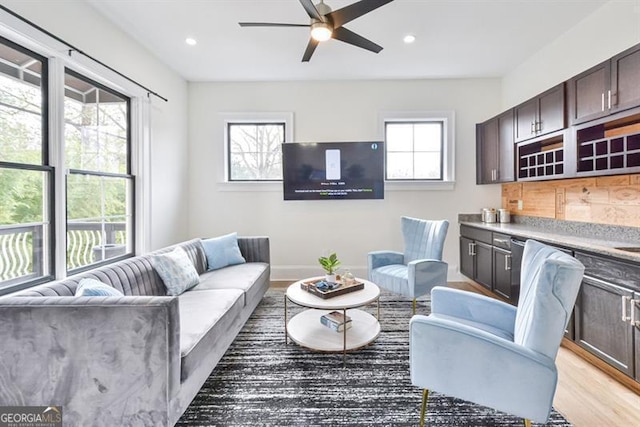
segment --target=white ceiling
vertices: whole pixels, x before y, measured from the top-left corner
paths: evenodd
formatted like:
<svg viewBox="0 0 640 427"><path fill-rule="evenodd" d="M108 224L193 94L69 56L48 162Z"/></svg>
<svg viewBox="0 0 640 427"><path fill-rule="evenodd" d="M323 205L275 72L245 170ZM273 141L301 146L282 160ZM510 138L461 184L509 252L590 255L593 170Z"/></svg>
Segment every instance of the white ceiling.
<svg viewBox="0 0 640 427"><path fill-rule="evenodd" d="M380 53L376 54L333 40L320 44L309 63L302 63L301 58L308 42L309 30L305 28L240 28L239 21L309 23L309 18L298 0L86 0L97 10L189 81L231 81L432 78L501 77L608 1L600 0L396 0L344 26L384 47ZM325 0L335 10L355 2L355 0ZM401 38L410 33L416 35L417 41L410 45L404 44ZM193 36L199 43L195 46L187 46L184 39Z"/></svg>

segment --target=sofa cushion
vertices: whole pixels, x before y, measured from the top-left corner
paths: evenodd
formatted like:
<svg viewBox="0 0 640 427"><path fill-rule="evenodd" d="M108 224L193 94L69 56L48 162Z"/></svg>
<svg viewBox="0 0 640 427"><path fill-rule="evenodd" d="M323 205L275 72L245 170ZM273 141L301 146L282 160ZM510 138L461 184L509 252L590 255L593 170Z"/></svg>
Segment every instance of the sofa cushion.
<svg viewBox="0 0 640 427"><path fill-rule="evenodd" d="M197 284L199 280L199 276L192 262L185 251L181 247L177 247L171 252L152 256L152 263L155 269L162 279L167 289L167 295L179 295Z"/></svg>
<svg viewBox="0 0 640 427"><path fill-rule="evenodd" d="M255 262L257 263L248 263L229 266L225 268L208 272L200 276L200 282L196 287L192 288L191 292L216 289L240 289L243 293L243 306L256 294L263 291L261 285L265 280L269 281L269 264Z"/></svg>
<svg viewBox="0 0 640 427"><path fill-rule="evenodd" d="M75 296L123 296L123 293L119 291L113 287L109 285L94 279L89 278L85 278L80 281L75 293Z"/></svg>
<svg viewBox="0 0 640 427"><path fill-rule="evenodd" d="M215 270L228 266L245 263L246 262L239 249L236 232L222 236L203 240L202 241L202 245L207 259L208 271Z"/></svg>
<svg viewBox="0 0 640 427"><path fill-rule="evenodd" d="M243 305L243 291L236 289L225 289L223 290L210 290L197 292L189 291L179 296L180 330L181 376L181 381L185 380L190 374L205 359L211 357L211 353L217 351L226 352L226 345L219 349L216 345L221 335L226 333L234 322L239 321Z"/></svg>

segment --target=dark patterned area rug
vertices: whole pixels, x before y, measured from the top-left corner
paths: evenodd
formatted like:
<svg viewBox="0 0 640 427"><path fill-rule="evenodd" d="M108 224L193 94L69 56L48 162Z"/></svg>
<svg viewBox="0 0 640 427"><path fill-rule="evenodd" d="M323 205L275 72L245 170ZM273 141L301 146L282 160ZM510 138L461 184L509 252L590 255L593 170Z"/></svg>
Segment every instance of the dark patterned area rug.
<svg viewBox="0 0 640 427"><path fill-rule="evenodd" d="M289 341L289 345L284 345L283 290L271 288L177 424L177 426L302 426L418 426L422 392L410 383L408 355L408 325L411 315L411 303L385 293L381 298L381 316L382 332L376 341L364 349L348 354L346 368L342 368L342 355L312 352ZM522 426L522 420L475 404L431 392L426 422L428 426ZM571 426L560 414L553 410L547 426ZM418 309L419 313L428 314L428 302L421 302ZM291 316L301 309L289 304ZM374 315L375 305L366 309Z"/></svg>

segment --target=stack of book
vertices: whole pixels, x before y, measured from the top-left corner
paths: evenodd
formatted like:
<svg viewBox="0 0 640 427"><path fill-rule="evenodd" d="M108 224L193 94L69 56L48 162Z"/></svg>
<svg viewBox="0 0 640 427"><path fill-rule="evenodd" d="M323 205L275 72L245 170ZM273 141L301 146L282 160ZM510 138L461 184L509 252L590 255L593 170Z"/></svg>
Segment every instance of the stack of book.
<svg viewBox="0 0 640 427"><path fill-rule="evenodd" d="M322 324L337 332L342 332L346 329L352 328L352 319L348 316L345 317L342 312L337 311L333 311L320 317L320 320Z"/></svg>

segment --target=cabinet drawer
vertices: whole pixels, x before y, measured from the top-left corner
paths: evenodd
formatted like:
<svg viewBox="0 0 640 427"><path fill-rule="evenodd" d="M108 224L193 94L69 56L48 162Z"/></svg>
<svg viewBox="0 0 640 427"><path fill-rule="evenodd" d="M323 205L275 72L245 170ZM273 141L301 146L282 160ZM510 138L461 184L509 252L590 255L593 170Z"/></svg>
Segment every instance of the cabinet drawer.
<svg viewBox="0 0 640 427"><path fill-rule="evenodd" d="M512 249L511 248L511 236L499 233L493 233L493 238L492 242L493 246L508 250Z"/></svg>
<svg viewBox="0 0 640 427"><path fill-rule="evenodd" d="M482 242L491 245L492 243L492 232L487 230L480 229L478 228L461 225L460 228L460 235L469 238L473 240Z"/></svg>
<svg viewBox="0 0 640 427"><path fill-rule="evenodd" d="M638 291L640 291L640 265L617 260L610 259L590 254L575 252L575 257L585 265L585 276L591 276L621 286Z"/></svg>

